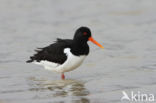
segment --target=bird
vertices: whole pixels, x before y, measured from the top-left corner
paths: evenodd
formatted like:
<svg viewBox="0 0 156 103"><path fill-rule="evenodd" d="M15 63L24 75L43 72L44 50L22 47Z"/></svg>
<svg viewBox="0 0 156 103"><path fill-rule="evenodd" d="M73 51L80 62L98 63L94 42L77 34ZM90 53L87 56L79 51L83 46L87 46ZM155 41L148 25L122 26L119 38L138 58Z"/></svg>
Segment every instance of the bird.
<svg viewBox="0 0 156 103"><path fill-rule="evenodd" d="M92 36L91 31L88 27L84 26L82 26L78 28L75 33L73 39L65 39L57 38L57 39L54 43L42 48L37 48L35 51L37 52L32 56L30 56L30 59L25 62L30 63L32 63L43 66L45 69L56 72L61 74L61 79L64 80L65 78L65 77L64 73L67 72L71 71L75 69L80 66L86 57L87 56L88 56L90 50L89 49L88 41L90 41L92 42L101 48L105 48L95 40L94 40Z"/></svg>

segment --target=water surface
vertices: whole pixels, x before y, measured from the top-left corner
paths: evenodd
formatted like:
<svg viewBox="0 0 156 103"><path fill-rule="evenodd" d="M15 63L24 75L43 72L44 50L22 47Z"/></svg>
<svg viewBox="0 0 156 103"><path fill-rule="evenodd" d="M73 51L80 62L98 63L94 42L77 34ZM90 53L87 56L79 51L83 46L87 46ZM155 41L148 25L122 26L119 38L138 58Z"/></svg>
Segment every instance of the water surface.
<svg viewBox="0 0 156 103"><path fill-rule="evenodd" d="M69 0L70 1L63 0L1 0L0 3L0 48L0 103L75 103L121 103L120 99L122 95L123 90L127 92L136 91L140 91L143 93L152 93L156 95L156 58L156 28L156 0L117 0L119 1L111 0L97 0L93 1L87 0L86 1L82 0L77 1ZM57 37L64 38L72 38L75 30L81 26L87 26L91 28L93 37L105 47L105 49L101 49L89 42L90 48L90 54L86 59L83 65L76 70L65 74L67 79L64 81L60 80L60 74L55 73L45 70L41 67L33 64L26 64L25 62L34 52L33 50L38 47L43 47L53 43Z"/></svg>

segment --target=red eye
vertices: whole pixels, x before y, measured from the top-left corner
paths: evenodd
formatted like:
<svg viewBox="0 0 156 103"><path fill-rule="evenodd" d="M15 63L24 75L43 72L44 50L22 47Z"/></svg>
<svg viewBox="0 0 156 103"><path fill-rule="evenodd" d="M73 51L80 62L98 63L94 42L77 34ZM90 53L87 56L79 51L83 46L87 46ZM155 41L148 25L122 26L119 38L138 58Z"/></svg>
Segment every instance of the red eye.
<svg viewBox="0 0 156 103"><path fill-rule="evenodd" d="M87 35L87 32L83 32L84 35Z"/></svg>

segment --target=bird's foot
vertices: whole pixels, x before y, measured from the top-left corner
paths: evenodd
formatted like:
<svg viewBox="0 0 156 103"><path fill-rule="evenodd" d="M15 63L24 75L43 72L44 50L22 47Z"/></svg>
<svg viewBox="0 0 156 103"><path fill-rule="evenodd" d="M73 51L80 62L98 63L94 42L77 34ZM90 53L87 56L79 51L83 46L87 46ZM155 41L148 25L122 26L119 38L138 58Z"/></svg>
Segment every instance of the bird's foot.
<svg viewBox="0 0 156 103"><path fill-rule="evenodd" d="M63 81L64 79L65 81L65 75L62 73L61 77Z"/></svg>

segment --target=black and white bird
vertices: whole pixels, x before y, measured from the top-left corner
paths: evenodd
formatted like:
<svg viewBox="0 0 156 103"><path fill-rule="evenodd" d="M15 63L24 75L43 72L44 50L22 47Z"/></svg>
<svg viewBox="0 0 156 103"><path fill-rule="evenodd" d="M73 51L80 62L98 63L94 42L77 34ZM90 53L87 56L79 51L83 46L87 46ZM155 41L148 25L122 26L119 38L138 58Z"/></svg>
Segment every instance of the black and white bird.
<svg viewBox="0 0 156 103"><path fill-rule="evenodd" d="M89 47L87 43L89 41L93 42L94 43L101 48L105 48L96 41L92 38L90 29L87 27L81 27L77 29L73 38L74 39L62 39L58 38L56 42L48 46L43 48L39 48L36 50L34 51L38 52L29 58L31 59L25 62L30 63L32 62L36 64L44 66L44 68L48 70L57 72L62 74L61 77L63 79L65 79L64 73L67 72L71 71L75 69L81 65L85 58L89 53Z"/></svg>

